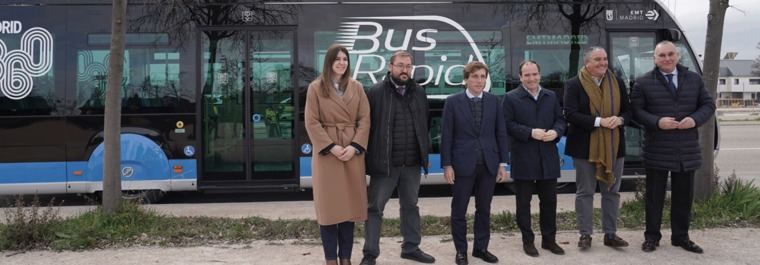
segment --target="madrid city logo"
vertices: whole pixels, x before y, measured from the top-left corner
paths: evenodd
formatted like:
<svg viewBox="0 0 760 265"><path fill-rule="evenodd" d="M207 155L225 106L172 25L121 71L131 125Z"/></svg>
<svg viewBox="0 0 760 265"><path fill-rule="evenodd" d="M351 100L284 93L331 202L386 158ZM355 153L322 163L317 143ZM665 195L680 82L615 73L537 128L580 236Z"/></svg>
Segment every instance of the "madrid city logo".
<svg viewBox="0 0 760 265"><path fill-rule="evenodd" d="M19 100L28 96L31 92L34 86L33 77L38 77L47 74L52 67L53 55L53 41L52 34L44 28L34 27L25 31L20 38L20 42L19 49L12 50L8 50L6 43L0 40L0 89L5 97L15 100ZM22 24L18 21L0 21L0 34L17 34L21 32L22 28Z"/></svg>
<svg viewBox="0 0 760 265"><path fill-rule="evenodd" d="M426 28L417 30L409 28L401 29L402 38L397 38L396 29L384 29L383 22L439 22L452 28L447 33L455 32L461 36L463 43L467 43L470 51L461 51L467 63L475 60L486 63L477 44L471 35L462 25L451 19L441 16L429 15L431 16L387 16L365 17L345 17L338 30L338 36L336 42L343 45L353 54L357 55L353 79L366 74L373 83L377 83L376 74L384 75L387 63L385 57L375 54L381 51L381 44L384 51L391 52L402 50L411 51L434 51L437 46L436 36L440 34L438 28ZM446 55L441 55L439 59L440 65L428 65L422 64L414 65L410 75L413 79L416 75L426 75L427 77L420 85L432 84L436 86L443 82L450 86L464 85L464 80L452 80L452 73L460 74L463 68L464 64L456 64L446 63L450 58ZM489 75L484 89L489 92L491 85L491 80ZM410 25L413 23L399 23L399 25Z"/></svg>

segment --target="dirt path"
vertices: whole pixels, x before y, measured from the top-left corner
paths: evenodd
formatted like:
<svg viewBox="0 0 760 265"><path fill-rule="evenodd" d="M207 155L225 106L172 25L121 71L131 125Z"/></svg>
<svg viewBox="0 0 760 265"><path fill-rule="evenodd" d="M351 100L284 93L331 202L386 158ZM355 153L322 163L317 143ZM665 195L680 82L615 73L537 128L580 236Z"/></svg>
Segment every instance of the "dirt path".
<svg viewBox="0 0 760 265"><path fill-rule="evenodd" d="M557 239L567 252L565 256L557 256L539 248L540 258L530 258L522 252L519 234L493 234L489 249L501 259L500 264L718 264L722 265L737 264L760 264L760 229L710 229L692 231L691 238L705 249L705 255L693 254L670 245L668 231L664 231L664 238L659 249L652 253L645 253L640 250L640 245L643 239L643 231L620 231L620 235L631 243L630 247L619 250L603 247L599 233L595 235L591 250L580 253L576 247L577 233L568 231L560 233ZM84 265L157 264L322 264L322 250L318 241L287 241L256 241L249 244L219 245L179 248L142 247L74 252L35 251L22 253L0 252L0 264L80 264ZM422 248L437 258L436 264L453 264L453 244L448 236L432 236L423 238ZM406 262L399 258L400 238L383 238L381 242L382 253L377 264L419 264L412 262ZM353 263L358 264L361 258L362 238L357 238L354 248ZM487 264L479 260L469 257L470 264Z"/></svg>

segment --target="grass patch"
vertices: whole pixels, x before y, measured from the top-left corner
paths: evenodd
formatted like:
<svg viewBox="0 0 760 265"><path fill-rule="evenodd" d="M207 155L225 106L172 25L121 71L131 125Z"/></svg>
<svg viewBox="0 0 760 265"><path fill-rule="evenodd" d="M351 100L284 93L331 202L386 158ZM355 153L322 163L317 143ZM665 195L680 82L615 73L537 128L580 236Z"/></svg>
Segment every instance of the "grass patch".
<svg viewBox="0 0 760 265"><path fill-rule="evenodd" d="M18 249L20 250L44 247L45 243L49 242L55 238L56 225L60 224L61 220L58 216L57 208L54 208L54 198L49 202L47 207L41 208L39 199L36 195L30 204L26 205L22 197L17 197L12 207L5 208L5 217L4 224L0 225L0 249Z"/></svg>
<svg viewBox="0 0 760 265"><path fill-rule="evenodd" d="M38 249L73 250L148 245L153 246L192 246L210 244L245 243L254 240L319 239L319 227L316 221L304 219L272 220L257 217L245 218L176 217L164 215L132 203L126 204L119 213L109 215L97 209L72 218L62 219L57 216L57 209L51 201L45 208L35 199L29 208L19 199L14 207L6 209L6 222L0 225L0 250L19 250ZM739 180L734 176L721 183L713 196L704 201L695 201L692 228L729 227L760 227L760 191L753 183ZM634 200L624 202L621 207L618 224L620 228L639 229L644 228L644 193L637 193ZM422 235L450 235L450 217L422 216ZM491 227L493 233L519 233L513 213L509 212L492 213ZM576 230L575 212L559 212L557 216L557 230ZM385 219L381 230L383 236L400 236L399 219ZM670 201L666 199L663 221L664 226L669 225L669 215ZM363 223L356 223L356 238L364 235ZM595 227L600 227L601 211L595 208ZM534 230L538 232L538 214L533 215ZM468 215L468 232L472 229L473 217Z"/></svg>
<svg viewBox="0 0 760 265"><path fill-rule="evenodd" d="M703 202L695 203L693 210L693 218L692 225L697 228L722 227L755 227L760 226L760 189L750 181L743 181L738 179L733 175L720 184L719 191Z"/></svg>

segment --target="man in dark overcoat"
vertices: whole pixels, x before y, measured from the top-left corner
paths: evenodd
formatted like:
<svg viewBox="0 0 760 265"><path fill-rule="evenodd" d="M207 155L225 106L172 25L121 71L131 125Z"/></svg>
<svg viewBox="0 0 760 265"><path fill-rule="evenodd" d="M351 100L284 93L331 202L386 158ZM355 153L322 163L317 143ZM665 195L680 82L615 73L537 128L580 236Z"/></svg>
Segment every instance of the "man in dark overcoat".
<svg viewBox="0 0 760 265"><path fill-rule="evenodd" d="M615 248L627 247L628 243L616 234L620 202L619 190L624 166L625 148L625 124L630 118L628 93L624 83L609 68L607 53L602 47L590 47L584 54L584 65L576 76L566 81L564 93L564 115L568 123L565 154L573 158L573 164L576 170L576 197L575 206L577 223L580 236L577 246L582 250L588 250L592 245L592 235L594 231L594 215L593 200L598 186L601 190L601 222L604 235L603 245Z"/></svg>
<svg viewBox="0 0 760 265"><path fill-rule="evenodd" d="M417 204L422 170L427 174L428 152L430 139L428 131L429 114L426 93L411 77L413 67L411 54L405 51L397 51L391 56L386 77L371 88L367 94L370 107L370 116L374 126L370 128L368 147L366 158L366 169L370 179L368 191L368 216L365 226L365 240L363 250L364 257L359 265L374 265L380 253L379 243L384 209L392 194L397 190L400 207L400 230L403 238L400 257L423 263L434 263L436 258L420 250L421 234L420 212Z"/></svg>
<svg viewBox="0 0 760 265"><path fill-rule="evenodd" d="M637 78L632 90L631 99L635 119L646 128L643 152L644 163L646 170L646 223L645 240L641 247L644 252L655 251L662 236L660 230L667 180L671 176L671 230L671 244L691 252L702 253L702 248L690 240L688 232L693 198L694 172L701 166L701 152L699 141L698 128L712 117L716 108L713 99L706 90L702 79L698 74L679 64L680 54L673 42L663 41L656 45L654 53L655 69Z"/></svg>
<svg viewBox="0 0 760 265"><path fill-rule="evenodd" d="M545 89L540 86L540 67L535 61L525 60L518 66L521 83L519 87L508 92L505 96L502 103L507 129L509 136L511 178L516 191L516 220L522 235L523 249L526 254L534 257L540 255L534 245L534 234L531 227L531 200L534 192L538 194L540 201L540 225L542 238L541 247L559 255L564 254L564 250L555 241L556 230L557 180L560 176L560 164L559 155L556 144L564 133L566 126L557 95L553 91Z"/></svg>

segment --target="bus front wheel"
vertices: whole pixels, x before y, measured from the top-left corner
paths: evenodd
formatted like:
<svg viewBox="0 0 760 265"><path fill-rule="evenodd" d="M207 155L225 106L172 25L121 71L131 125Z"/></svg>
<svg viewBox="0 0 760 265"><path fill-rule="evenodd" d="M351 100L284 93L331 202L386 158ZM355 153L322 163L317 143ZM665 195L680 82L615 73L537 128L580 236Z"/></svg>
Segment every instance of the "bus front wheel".
<svg viewBox="0 0 760 265"><path fill-rule="evenodd" d="M145 204L151 204L156 203L162 199L165 193L160 190L123 190L122 193L122 199L126 201L130 201Z"/></svg>

